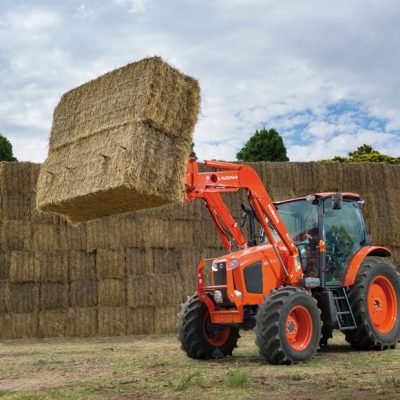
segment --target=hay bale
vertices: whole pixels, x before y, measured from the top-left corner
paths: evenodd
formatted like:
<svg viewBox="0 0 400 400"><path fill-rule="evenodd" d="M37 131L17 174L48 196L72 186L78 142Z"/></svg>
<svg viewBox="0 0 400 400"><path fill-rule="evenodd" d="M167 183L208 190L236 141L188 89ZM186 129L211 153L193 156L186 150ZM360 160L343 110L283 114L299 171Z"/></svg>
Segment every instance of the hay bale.
<svg viewBox="0 0 400 400"><path fill-rule="evenodd" d="M1 196L2 215L4 219L11 220L25 219L26 220L32 218L32 215L35 211L35 195L32 188L25 188L26 192L22 193L16 192L7 193Z"/></svg>
<svg viewBox="0 0 400 400"><path fill-rule="evenodd" d="M8 280L1 280L0 283L0 314L6 313L10 311L10 291L9 284Z"/></svg>
<svg viewBox="0 0 400 400"><path fill-rule="evenodd" d="M9 221L4 221L0 226L0 250L7 251L31 249L32 238L31 237L32 233L32 229L31 225L28 221L20 220L11 220Z"/></svg>
<svg viewBox="0 0 400 400"><path fill-rule="evenodd" d="M96 280L96 269L95 265L96 259L96 251L73 251L75 250L68 252L68 263L70 271L70 281L75 281Z"/></svg>
<svg viewBox="0 0 400 400"><path fill-rule="evenodd" d="M10 268L10 281L14 283L33 282L38 282L40 278L40 264L36 261L35 254L31 252L27 251L11 251Z"/></svg>
<svg viewBox="0 0 400 400"><path fill-rule="evenodd" d="M125 277L125 250L123 249L112 250L106 249L98 249L96 257L96 264L97 278L101 280L102 279L116 278L121 279Z"/></svg>
<svg viewBox="0 0 400 400"><path fill-rule="evenodd" d="M83 225L77 226L73 226L69 224L65 221L61 220L58 225L59 245L61 250L85 250L87 246L87 240L86 227Z"/></svg>
<svg viewBox="0 0 400 400"><path fill-rule="evenodd" d="M49 251L53 250L60 249L60 231L59 226L51 223L40 223L33 226L32 233L32 249L36 251Z"/></svg>
<svg viewBox="0 0 400 400"><path fill-rule="evenodd" d="M127 309L123 307L100 307L98 310L98 334L101 336L117 336L126 335L127 329Z"/></svg>
<svg viewBox="0 0 400 400"><path fill-rule="evenodd" d="M97 335L97 312L96 308L70 308L67 313L66 336L71 337L91 337Z"/></svg>
<svg viewBox="0 0 400 400"><path fill-rule="evenodd" d="M30 313L38 311L39 305L39 286L34 283L11 283L9 287L10 292L9 299L10 307L10 311L14 313Z"/></svg>
<svg viewBox="0 0 400 400"><path fill-rule="evenodd" d="M24 194L31 193L36 186L40 168L40 164L37 164L29 162L0 162L0 193L3 195L20 193Z"/></svg>
<svg viewBox="0 0 400 400"><path fill-rule="evenodd" d="M180 311L180 305L166 306L155 307L154 318L154 334L162 334L175 333L177 329L178 318L177 316Z"/></svg>
<svg viewBox="0 0 400 400"><path fill-rule="evenodd" d="M37 337L38 331L38 313L26 313L22 314L14 313L10 313L8 314L0 314L0 338L5 339L15 339L24 338Z"/></svg>
<svg viewBox="0 0 400 400"><path fill-rule="evenodd" d="M146 248L126 248L126 269L127 275L143 275L153 273L153 268L152 259L151 255L152 249Z"/></svg>
<svg viewBox="0 0 400 400"><path fill-rule="evenodd" d="M4 280L9 278L10 266L11 256L11 252L7 251L1 251L0 249L0 280Z"/></svg>
<svg viewBox="0 0 400 400"><path fill-rule="evenodd" d="M126 294L125 281L118 279L106 279L98 282L98 293L99 305L103 307L118 307L125 306L126 298Z"/></svg>
<svg viewBox="0 0 400 400"><path fill-rule="evenodd" d="M199 111L200 101L199 87L197 81L180 73L156 56L129 65L104 75L65 94L55 109L48 157L39 175L37 205L42 210L56 212L66 215L72 222L80 222L103 216L163 205L181 200L183 184L193 131Z"/></svg>
<svg viewBox="0 0 400 400"><path fill-rule="evenodd" d="M70 306L73 307L84 307L84 308L97 306L98 302L97 281L93 280L87 281L77 281L71 282L69 294L70 298Z"/></svg>
<svg viewBox="0 0 400 400"><path fill-rule="evenodd" d="M47 282L40 285L40 308L42 311L47 310L64 309L68 308L68 283L61 283Z"/></svg>
<svg viewBox="0 0 400 400"><path fill-rule="evenodd" d="M182 280L178 273L172 274L165 274L153 275L155 274L136 276L129 276L127 283L127 292L128 306L134 308L148 306L173 305L180 301L183 296L182 291Z"/></svg>
<svg viewBox="0 0 400 400"><path fill-rule="evenodd" d="M140 307L133 309L128 309L127 320L127 335L135 335L154 334L155 330L154 316L155 312L155 307Z"/></svg>
<svg viewBox="0 0 400 400"><path fill-rule="evenodd" d="M43 311L39 313L39 321L38 336L42 338L53 337L60 337L65 336L66 326L67 314L65 310L61 311Z"/></svg>
<svg viewBox="0 0 400 400"><path fill-rule="evenodd" d="M40 271L40 282L59 282L61 283L68 282L68 272L69 262L68 253L60 251L52 251L48 252L35 252L35 262L38 267Z"/></svg>

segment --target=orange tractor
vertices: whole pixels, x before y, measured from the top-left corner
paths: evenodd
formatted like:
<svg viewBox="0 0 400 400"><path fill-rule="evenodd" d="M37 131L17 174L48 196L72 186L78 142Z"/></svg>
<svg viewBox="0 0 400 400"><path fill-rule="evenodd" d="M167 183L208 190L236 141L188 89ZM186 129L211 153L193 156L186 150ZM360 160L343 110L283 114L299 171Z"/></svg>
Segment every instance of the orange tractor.
<svg viewBox="0 0 400 400"><path fill-rule="evenodd" d="M361 209L363 203L357 193L317 193L305 197L273 203L257 174L250 166L220 162L206 161L202 164L215 172L199 172L199 163L189 158L186 180L186 200L191 201L200 198L204 200L228 254L213 260L201 260L197 272L197 292L183 304L179 320L179 339L183 349L189 357L197 359L217 358L231 355L237 344L240 329L255 329L256 343L266 361L275 364L289 364L309 361L320 345L326 345L334 329L339 329L354 348L366 350L395 348L400 336L400 278L394 267L387 259L391 252L384 247L372 246L370 237L366 232ZM240 221L235 221L222 198L221 193L236 192L244 188L248 195L248 204L242 204ZM206 283L205 267L208 261L212 261L209 282ZM232 246L238 247L234 252Z"/></svg>

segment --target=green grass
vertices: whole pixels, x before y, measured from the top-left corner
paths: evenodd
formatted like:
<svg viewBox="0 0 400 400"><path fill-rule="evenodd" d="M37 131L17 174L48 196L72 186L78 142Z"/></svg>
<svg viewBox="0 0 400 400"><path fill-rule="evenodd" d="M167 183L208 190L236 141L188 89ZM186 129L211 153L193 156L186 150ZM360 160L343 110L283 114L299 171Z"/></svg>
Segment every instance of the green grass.
<svg viewBox="0 0 400 400"><path fill-rule="evenodd" d="M226 379L225 381L227 386L233 388L242 388L248 386L250 382L250 377L248 373L239 369L240 368L235 368L237 369L232 369L227 372Z"/></svg>

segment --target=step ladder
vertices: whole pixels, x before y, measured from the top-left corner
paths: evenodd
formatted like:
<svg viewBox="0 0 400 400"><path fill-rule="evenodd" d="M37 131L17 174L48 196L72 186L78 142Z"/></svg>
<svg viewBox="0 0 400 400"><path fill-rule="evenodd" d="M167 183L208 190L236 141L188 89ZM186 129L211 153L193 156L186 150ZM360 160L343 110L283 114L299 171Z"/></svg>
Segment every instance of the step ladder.
<svg viewBox="0 0 400 400"><path fill-rule="evenodd" d="M341 331L350 330L357 328L357 326L347 295L346 291L344 287L333 288L332 290L337 311L337 319L338 327Z"/></svg>

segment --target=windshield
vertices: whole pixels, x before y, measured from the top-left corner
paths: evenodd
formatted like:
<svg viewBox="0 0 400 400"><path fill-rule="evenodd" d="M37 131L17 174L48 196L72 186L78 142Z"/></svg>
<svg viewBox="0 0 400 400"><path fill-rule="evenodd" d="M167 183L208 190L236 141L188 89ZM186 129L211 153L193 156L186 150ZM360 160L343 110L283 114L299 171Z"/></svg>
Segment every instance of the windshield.
<svg viewBox="0 0 400 400"><path fill-rule="evenodd" d="M298 200L296 201L282 203L276 206L277 209L291 236L294 241L304 241L307 235L318 236L318 206L306 200Z"/></svg>

